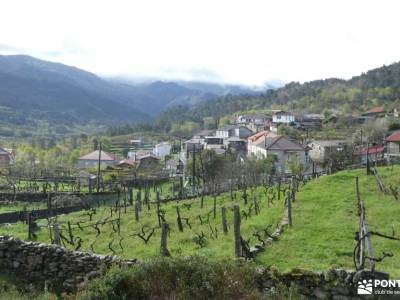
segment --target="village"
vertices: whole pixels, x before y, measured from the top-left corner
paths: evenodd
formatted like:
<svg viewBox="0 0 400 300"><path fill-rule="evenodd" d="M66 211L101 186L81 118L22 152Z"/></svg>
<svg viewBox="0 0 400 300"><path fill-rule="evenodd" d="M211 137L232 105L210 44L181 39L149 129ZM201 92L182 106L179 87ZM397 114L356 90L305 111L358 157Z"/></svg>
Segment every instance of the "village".
<svg viewBox="0 0 400 300"><path fill-rule="evenodd" d="M293 162L301 165L301 175L308 177L340 170L350 167L365 165L368 161L375 164L383 164L387 162L397 162L400 157L400 130L387 130L382 139L368 140L368 134L362 132L362 124L371 124L388 116L395 120L399 117L397 111L387 113L383 107L375 107L360 116L350 118L355 126L353 135L340 139L318 139L310 138L312 132L319 132L327 118L320 114L303 114L279 110L271 111L271 114L259 113L238 115L231 119L231 125L227 125L215 130L201 130L188 139L174 137L172 141L167 139L154 145L145 142L140 138L110 143L114 151L96 150L78 158L75 166L79 172L78 178L89 178L96 181L99 162L103 170L113 171L123 170L141 174L168 177L183 176L186 165L197 154L204 150L213 151L217 155L235 154L239 160L270 158L274 161L275 172L283 176L290 176L292 171L290 166ZM1 165L6 166L12 164L15 151L11 149L3 149L0 153ZM293 129L302 134L299 140L278 130L279 126ZM330 121L337 116L328 116Z"/></svg>

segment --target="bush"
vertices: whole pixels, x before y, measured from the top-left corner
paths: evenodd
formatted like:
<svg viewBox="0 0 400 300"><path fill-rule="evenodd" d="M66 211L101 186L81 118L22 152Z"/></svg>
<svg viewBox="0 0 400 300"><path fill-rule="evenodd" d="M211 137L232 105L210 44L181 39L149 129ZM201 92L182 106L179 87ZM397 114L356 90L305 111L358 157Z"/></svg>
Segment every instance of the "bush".
<svg viewBox="0 0 400 300"><path fill-rule="evenodd" d="M124 270L116 269L112 270L105 276L92 282L83 298L92 300L103 299L197 299L261 299L265 297L257 287L257 273L253 265L242 261L226 261L212 262L200 257L172 258L158 259L138 264L130 269Z"/></svg>
<svg viewBox="0 0 400 300"><path fill-rule="evenodd" d="M398 130L400 129L400 123L391 123L388 127L389 131L393 131Z"/></svg>

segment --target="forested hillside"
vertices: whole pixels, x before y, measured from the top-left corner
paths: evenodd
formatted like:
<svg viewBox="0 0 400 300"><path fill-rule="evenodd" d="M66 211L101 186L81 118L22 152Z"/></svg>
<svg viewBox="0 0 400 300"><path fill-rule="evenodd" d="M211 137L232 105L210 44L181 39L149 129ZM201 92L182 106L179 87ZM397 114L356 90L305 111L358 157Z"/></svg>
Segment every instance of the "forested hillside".
<svg viewBox="0 0 400 300"><path fill-rule="evenodd" d="M363 112L376 105L384 105L387 110L400 107L400 62L394 64L375 69L354 77L349 80L344 80L335 78L323 80L317 80L304 83L292 82L279 89L270 89L258 96L239 96L227 95L219 98L218 100L203 102L193 107L185 106L172 107L162 114L154 125L161 129L170 130L174 124L183 124L191 121L204 127L204 118L212 117L217 120L222 117L236 112L252 110L275 108L309 112L321 113L327 110L338 113L349 114L355 114Z"/></svg>

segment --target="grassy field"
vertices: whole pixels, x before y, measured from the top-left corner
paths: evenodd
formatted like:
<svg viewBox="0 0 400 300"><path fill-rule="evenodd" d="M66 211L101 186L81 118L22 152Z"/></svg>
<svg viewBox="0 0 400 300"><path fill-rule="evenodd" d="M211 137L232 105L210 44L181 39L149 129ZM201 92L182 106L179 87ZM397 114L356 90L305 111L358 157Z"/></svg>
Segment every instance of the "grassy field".
<svg viewBox="0 0 400 300"><path fill-rule="evenodd" d="M358 176L360 180L360 190L361 196L365 203L368 223L371 231L377 231L389 235L395 230L396 236L400 236L400 201L396 201L391 195L384 195L379 189L373 175L367 177L364 170L355 170L353 171L343 171L331 176L325 176L307 184L297 195L297 199L293 206L293 227L287 230L282 236L279 242L275 243L265 252L257 256L257 262L275 266L282 271L287 271L293 268L299 268L315 270L326 270L333 267L354 269L353 260L353 250L356 243L354 239L358 227L357 204L355 190L355 177ZM394 255L377 264L376 269L389 272L392 278L400 278L400 242L373 236L372 241L376 256L381 256L383 251L391 251ZM378 169L381 176L386 186L400 186L400 167L383 167Z"/></svg>
<svg viewBox="0 0 400 300"><path fill-rule="evenodd" d="M239 204L242 211L248 211L253 204L253 199L257 199L261 210L259 214L255 214L254 209L250 217L246 218L242 216L241 234L246 239L250 239L250 245L256 244L257 240L253 235L254 232L265 229L271 224L271 232L281 220L284 213L283 198L279 201L275 200L273 204L268 207L266 196L263 188L257 188L252 192L248 188L248 204L244 206L244 201L241 197L241 192L236 192L236 200L232 201L229 194L223 194L217 197L216 206L216 217L212 216L214 201L212 197L204 197L204 207L200 209L200 198L178 202L171 202L160 207L164 211L166 221L170 226L170 233L168 239L168 248L172 256L178 256L197 255L218 258L234 258L233 219L233 204ZM91 220L85 211L57 217L61 227L63 236L68 236L67 221L71 221L73 235L77 242L77 236L83 240L81 250L91 251L91 244L95 253L111 254L110 245L116 254L128 258L137 258L141 259L159 256L160 250L160 239L161 231L158 225L158 219L156 213L156 204L152 204L150 210L143 204L139 222L136 222L133 205L121 210L121 216L120 235L113 230L113 226L111 222L98 226L101 232L100 236L91 225L105 220L109 221L118 217L118 213L114 212L111 217L110 207L104 206L97 209ZM23 239L27 239L27 224L19 223L0 227L0 235L11 234ZM43 227L37 233L37 240L43 242L50 242L49 233L46 220L39 220L38 225ZM222 229L221 206L226 206L229 231L225 236ZM183 220L184 232L178 231L176 207L180 208L181 217L189 219L190 226ZM155 231L147 244L136 234L141 233L143 227L147 237L153 227ZM202 247L195 241L204 233L204 243ZM69 248L75 248L78 242L74 245L64 244ZM81 230L75 223L80 222ZM269 195L275 192L271 189ZM118 224L114 222L114 229ZM207 223L207 214L210 218ZM123 251L120 246L120 239Z"/></svg>

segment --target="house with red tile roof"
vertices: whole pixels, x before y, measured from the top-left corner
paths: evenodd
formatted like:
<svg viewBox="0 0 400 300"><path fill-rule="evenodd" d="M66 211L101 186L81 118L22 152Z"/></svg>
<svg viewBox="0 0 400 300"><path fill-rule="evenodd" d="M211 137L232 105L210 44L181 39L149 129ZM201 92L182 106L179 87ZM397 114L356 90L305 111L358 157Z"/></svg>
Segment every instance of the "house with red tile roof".
<svg viewBox="0 0 400 300"><path fill-rule="evenodd" d="M374 162L384 160L385 148L383 145L377 145L375 146L365 147L354 151L354 155L360 159L363 164L367 164L367 157L370 162Z"/></svg>
<svg viewBox="0 0 400 300"><path fill-rule="evenodd" d="M366 112L362 114L362 116L371 117L376 117L385 115L386 112L383 106L377 106L372 108Z"/></svg>
<svg viewBox="0 0 400 300"><path fill-rule="evenodd" d="M400 131L396 131L386 138L385 137L385 141L387 146L387 155L389 159L394 158L400 158Z"/></svg>

